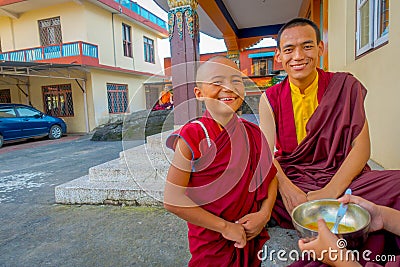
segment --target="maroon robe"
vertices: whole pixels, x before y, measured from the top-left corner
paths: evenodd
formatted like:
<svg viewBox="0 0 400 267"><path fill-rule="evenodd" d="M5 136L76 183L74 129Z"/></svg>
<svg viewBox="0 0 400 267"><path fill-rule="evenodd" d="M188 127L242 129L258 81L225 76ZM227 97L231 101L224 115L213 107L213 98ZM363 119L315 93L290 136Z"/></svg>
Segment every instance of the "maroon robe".
<svg viewBox="0 0 400 267"><path fill-rule="evenodd" d="M262 201L266 199L270 182L276 174L276 169L272 162L272 156L267 142L257 125L240 119L235 115L222 131L207 112L200 120L206 128L211 140L211 145L207 144L205 132L198 123L188 123L179 130L173 133L167 140L167 146L174 149L175 141L178 137L183 138L192 151L192 172L186 193L193 201L206 210L230 222L235 222L247 214L259 211ZM261 262L256 255L261 249L269 237L265 227L257 237L247 242L246 246L241 249L234 247L234 242L226 239L219 233L193 224L188 223L188 232L189 246L192 257L188 266L259 266Z"/></svg>
<svg viewBox="0 0 400 267"><path fill-rule="evenodd" d="M351 150L351 144L361 131L365 122L364 99L366 95L366 90L362 84L349 73L329 73L318 69L319 78L318 87L318 95L319 105L306 125L307 135L301 143L297 144L296 130L289 82L287 78L281 83L266 90L266 94L273 110L275 116L277 135L276 145L277 149L276 157L286 175L297 186L305 192L321 189L328 183L339 168ZM354 179L350 185L354 195L360 196L377 204L391 207L400 210L400 171L372 171L367 164L359 175ZM277 199L272 216L276 219L281 226L288 228L293 228L291 218L284 206L282 200ZM376 253L382 253L384 245L382 234L371 234L366 247Z"/></svg>

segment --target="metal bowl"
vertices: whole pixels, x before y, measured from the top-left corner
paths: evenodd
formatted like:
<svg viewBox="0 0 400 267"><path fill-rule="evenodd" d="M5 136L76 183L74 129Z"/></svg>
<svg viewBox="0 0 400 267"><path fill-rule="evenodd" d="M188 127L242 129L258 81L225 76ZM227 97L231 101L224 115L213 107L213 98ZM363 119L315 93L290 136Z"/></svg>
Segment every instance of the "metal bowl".
<svg viewBox="0 0 400 267"><path fill-rule="evenodd" d="M321 199L319 200L309 201L298 206L293 210L291 215L293 224L298 233L301 238L313 238L317 236L318 232L309 228L308 224L316 222L318 219L322 218L327 222L335 223L335 221L340 203L334 199ZM340 224L354 228L354 231L336 234L340 238L347 240L347 248L354 249L358 248L363 244L364 244L367 238L371 219L368 211L357 204L349 203L347 211Z"/></svg>

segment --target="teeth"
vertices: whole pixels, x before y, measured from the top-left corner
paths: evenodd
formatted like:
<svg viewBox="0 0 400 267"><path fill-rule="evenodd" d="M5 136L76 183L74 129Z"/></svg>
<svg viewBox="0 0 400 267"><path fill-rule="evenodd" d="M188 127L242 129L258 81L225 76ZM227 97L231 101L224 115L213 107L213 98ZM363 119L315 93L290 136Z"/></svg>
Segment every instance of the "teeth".
<svg viewBox="0 0 400 267"><path fill-rule="evenodd" d="M302 65L297 65L291 66L294 68L304 68L302 67L306 66L306 64L300 64Z"/></svg>
<svg viewBox="0 0 400 267"><path fill-rule="evenodd" d="M235 99L233 98L222 98L219 100L223 101L227 101Z"/></svg>

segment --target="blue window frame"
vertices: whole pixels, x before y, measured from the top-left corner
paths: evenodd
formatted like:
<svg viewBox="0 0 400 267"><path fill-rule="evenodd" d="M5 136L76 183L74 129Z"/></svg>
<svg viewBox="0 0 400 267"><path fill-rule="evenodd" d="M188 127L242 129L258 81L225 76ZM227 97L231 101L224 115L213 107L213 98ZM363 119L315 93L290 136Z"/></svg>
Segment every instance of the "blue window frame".
<svg viewBox="0 0 400 267"><path fill-rule="evenodd" d="M121 84L107 83L108 110L111 115L112 114L124 113L128 112L128 92L127 85L125 84Z"/></svg>

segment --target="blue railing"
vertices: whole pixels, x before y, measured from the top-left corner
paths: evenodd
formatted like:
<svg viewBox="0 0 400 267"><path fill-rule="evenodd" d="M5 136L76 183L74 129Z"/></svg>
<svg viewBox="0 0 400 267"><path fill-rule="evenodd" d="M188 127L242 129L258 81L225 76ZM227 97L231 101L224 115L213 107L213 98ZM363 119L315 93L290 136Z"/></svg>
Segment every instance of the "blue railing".
<svg viewBox="0 0 400 267"><path fill-rule="evenodd" d="M86 43L82 43L82 54L85 56L96 58L98 58L98 50L97 46L90 44Z"/></svg>
<svg viewBox="0 0 400 267"><path fill-rule="evenodd" d="M41 60L60 58L64 57L73 56L77 56L81 55L90 57L94 58L98 58L98 47L95 45L83 42L75 42L71 43L68 43L28 49L8 52L0 53L0 60L11 61L29 62Z"/></svg>
<svg viewBox="0 0 400 267"><path fill-rule="evenodd" d="M148 20L161 27L162 28L167 29L167 27L166 22L146 9L142 7L136 3L131 1L132 0L113 0L128 9L132 10L132 11Z"/></svg>

